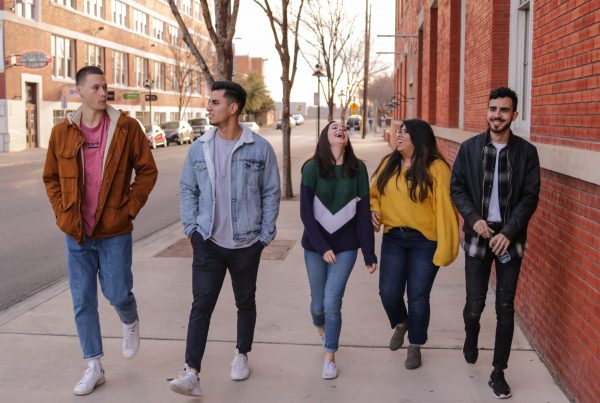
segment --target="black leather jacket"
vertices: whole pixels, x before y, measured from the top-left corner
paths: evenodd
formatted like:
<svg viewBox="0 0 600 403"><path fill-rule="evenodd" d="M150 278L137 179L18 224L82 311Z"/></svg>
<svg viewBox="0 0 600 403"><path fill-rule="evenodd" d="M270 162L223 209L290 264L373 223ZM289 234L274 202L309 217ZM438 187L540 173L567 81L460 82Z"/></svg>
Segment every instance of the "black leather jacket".
<svg viewBox="0 0 600 403"><path fill-rule="evenodd" d="M540 189L540 165L536 147L527 141L515 135L511 132L507 146L510 169L510 191L507 204L507 210L503 216L503 228L501 232L511 241L525 241L528 223L537 207ZM451 196L457 208L464 220L463 230L467 235L478 236L473 227L474 223L482 218L483 176L482 155L484 147L490 140L489 128L488 130L467 140L461 145L452 169L451 188Z"/></svg>

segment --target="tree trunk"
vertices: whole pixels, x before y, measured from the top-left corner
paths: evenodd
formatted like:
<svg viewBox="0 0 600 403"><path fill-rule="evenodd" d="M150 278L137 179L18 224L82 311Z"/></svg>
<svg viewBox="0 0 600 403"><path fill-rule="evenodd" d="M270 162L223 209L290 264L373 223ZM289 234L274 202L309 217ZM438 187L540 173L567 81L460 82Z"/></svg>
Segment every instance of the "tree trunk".
<svg viewBox="0 0 600 403"><path fill-rule="evenodd" d="M282 83L283 88L282 107L282 123L283 165L283 189L285 198L293 198L293 192L291 170L291 129L289 120L290 118L290 102L291 84L289 78L289 65L283 66Z"/></svg>

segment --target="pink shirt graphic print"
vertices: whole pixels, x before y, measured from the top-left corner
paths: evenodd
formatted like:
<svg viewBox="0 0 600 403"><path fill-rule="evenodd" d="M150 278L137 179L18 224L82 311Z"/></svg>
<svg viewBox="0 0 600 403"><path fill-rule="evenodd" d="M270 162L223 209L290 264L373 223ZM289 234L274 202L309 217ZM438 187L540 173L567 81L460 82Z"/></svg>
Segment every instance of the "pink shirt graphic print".
<svg viewBox="0 0 600 403"><path fill-rule="evenodd" d="M82 212L85 235L91 236L95 227L95 215L98 203L98 199L103 177L103 161L110 122L110 118L106 112L103 117L95 128L88 128L81 122L81 129L84 139L83 147L84 165L84 190Z"/></svg>

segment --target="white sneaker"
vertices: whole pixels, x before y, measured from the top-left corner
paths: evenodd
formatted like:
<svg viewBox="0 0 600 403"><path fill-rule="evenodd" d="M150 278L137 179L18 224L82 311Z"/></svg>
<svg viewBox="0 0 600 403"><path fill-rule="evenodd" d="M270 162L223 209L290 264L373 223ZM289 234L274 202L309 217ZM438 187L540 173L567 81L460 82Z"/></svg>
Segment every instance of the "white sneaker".
<svg viewBox="0 0 600 403"><path fill-rule="evenodd" d="M86 395L94 391L96 386L103 384L105 382L104 369L99 365L88 366L84 374L73 390L74 395Z"/></svg>
<svg viewBox="0 0 600 403"><path fill-rule="evenodd" d="M136 321L131 324L123 324L123 334L122 353L124 357L130 359L134 357L137 353L139 349L140 344L139 327L139 323L137 319Z"/></svg>
<svg viewBox="0 0 600 403"><path fill-rule="evenodd" d="M323 365L322 376L323 379L334 379L336 378L338 374L336 365L334 361L330 361L326 360Z"/></svg>
<svg viewBox="0 0 600 403"><path fill-rule="evenodd" d="M248 366L248 357L244 354L240 354L238 350L236 349L235 355L233 360L231 364L231 373L230 375L232 380L239 381L247 379L250 375L250 369Z"/></svg>
<svg viewBox="0 0 600 403"><path fill-rule="evenodd" d="M191 396L202 396L203 393L200 386L200 382L199 378L197 374L190 370L189 366L185 363L184 370L180 372L178 378L173 380L169 382L169 387L171 391L181 394Z"/></svg>

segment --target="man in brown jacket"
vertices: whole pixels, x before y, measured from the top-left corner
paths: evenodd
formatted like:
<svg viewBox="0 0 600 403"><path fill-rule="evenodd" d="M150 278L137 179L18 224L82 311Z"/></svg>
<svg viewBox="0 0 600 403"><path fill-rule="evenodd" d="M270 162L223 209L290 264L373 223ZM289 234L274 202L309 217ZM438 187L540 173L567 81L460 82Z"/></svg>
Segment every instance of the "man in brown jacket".
<svg viewBox="0 0 600 403"><path fill-rule="evenodd" d="M157 179L157 169L148 143L142 129L136 120L106 104L107 86L103 71L97 67L87 66L78 71L76 77L77 89L82 101L81 107L52 129L43 175L46 191L55 214L57 226L66 234L67 264L76 324L84 359L88 362L88 368L74 389L74 394L81 395L90 393L105 380L100 360L103 354L98 311L97 282L99 278L103 294L115 308L123 325L123 356L133 358L139 349L139 328L136 301L132 292L133 280L131 268L132 258L132 221L145 203ZM136 178L131 181L133 170Z"/></svg>

